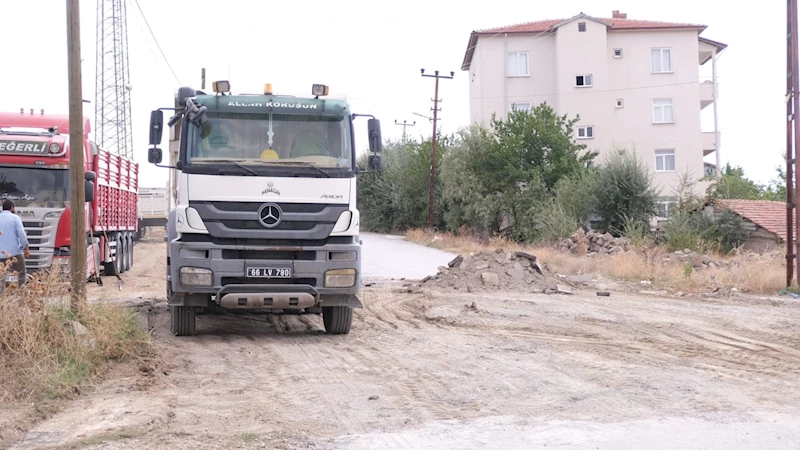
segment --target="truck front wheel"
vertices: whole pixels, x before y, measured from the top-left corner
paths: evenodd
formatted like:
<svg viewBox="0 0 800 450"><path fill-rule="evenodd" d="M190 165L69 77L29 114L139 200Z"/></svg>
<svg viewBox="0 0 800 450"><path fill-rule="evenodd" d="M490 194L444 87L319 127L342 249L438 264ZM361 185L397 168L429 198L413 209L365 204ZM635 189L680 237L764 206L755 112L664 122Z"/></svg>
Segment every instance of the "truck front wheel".
<svg viewBox="0 0 800 450"><path fill-rule="evenodd" d="M170 306L171 333L176 336L192 336L195 331L195 307L191 306Z"/></svg>
<svg viewBox="0 0 800 450"><path fill-rule="evenodd" d="M352 308L345 306L333 306L331 307L323 307L322 310L323 322L325 329L328 334L348 334L351 327L353 312Z"/></svg>

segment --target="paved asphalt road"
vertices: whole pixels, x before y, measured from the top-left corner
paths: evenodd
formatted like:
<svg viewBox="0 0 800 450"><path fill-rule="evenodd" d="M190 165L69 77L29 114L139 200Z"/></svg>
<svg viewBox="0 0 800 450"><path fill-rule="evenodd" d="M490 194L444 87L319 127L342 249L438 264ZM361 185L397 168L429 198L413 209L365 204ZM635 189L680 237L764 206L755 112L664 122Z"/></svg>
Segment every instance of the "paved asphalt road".
<svg viewBox="0 0 800 450"><path fill-rule="evenodd" d="M453 259L456 255L406 241L404 237L400 236L366 233L362 233L360 237L362 241L362 280L383 280L404 278L410 280L421 279L429 275L435 275L439 266L445 265Z"/></svg>

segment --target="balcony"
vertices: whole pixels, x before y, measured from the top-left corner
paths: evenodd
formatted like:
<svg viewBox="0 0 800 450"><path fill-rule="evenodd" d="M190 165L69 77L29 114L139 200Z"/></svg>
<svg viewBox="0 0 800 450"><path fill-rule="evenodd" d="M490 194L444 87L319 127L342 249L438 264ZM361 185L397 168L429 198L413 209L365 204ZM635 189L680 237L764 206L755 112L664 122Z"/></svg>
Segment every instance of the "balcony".
<svg viewBox="0 0 800 450"><path fill-rule="evenodd" d="M713 153L717 150L716 137L714 132L703 132L701 139L703 147L703 157Z"/></svg>
<svg viewBox="0 0 800 450"><path fill-rule="evenodd" d="M708 80L700 83L700 100L701 110L714 103L714 85L713 81Z"/></svg>
<svg viewBox="0 0 800 450"><path fill-rule="evenodd" d="M708 162L704 163L704 174L707 176L715 176L716 174L716 166L715 164L707 163Z"/></svg>

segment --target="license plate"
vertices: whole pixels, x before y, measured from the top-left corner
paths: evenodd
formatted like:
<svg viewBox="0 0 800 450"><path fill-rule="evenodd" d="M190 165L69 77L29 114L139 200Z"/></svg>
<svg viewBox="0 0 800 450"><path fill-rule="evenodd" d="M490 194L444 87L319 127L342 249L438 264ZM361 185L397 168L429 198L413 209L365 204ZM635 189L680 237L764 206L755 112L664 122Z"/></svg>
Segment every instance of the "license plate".
<svg viewBox="0 0 800 450"><path fill-rule="evenodd" d="M15 275L6 275L6 283L18 283L19 278Z"/></svg>
<svg viewBox="0 0 800 450"><path fill-rule="evenodd" d="M287 268L247 268L247 277L254 278L291 278L291 269Z"/></svg>

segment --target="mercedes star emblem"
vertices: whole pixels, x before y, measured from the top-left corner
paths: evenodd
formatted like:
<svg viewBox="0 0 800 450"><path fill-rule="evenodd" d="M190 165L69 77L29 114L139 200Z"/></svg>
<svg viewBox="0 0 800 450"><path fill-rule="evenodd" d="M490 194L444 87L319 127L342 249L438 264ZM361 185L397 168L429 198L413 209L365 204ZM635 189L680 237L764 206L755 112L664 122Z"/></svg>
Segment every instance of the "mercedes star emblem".
<svg viewBox="0 0 800 450"><path fill-rule="evenodd" d="M261 206L258 212L259 221L264 227L269 228L275 228L281 222L282 212L281 208L276 204L272 203L268 203Z"/></svg>

